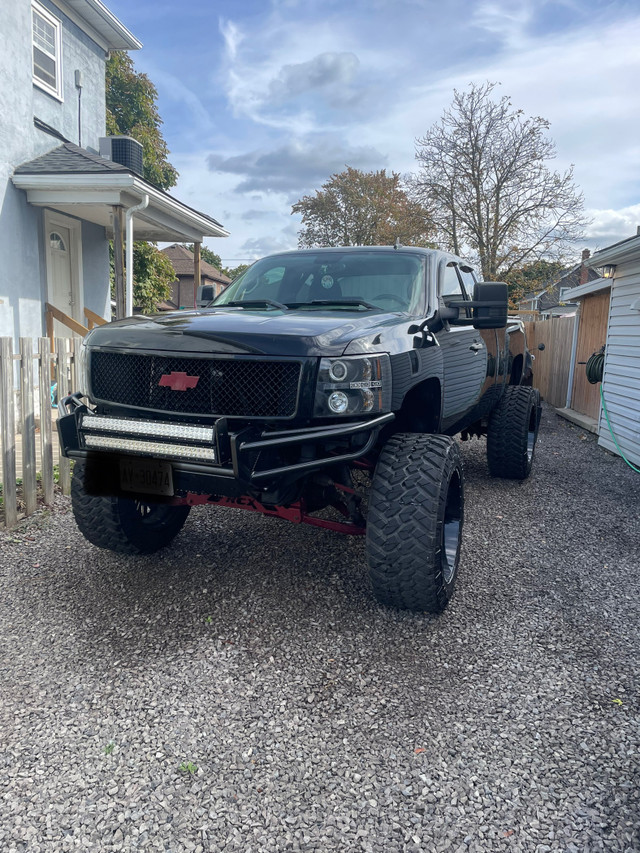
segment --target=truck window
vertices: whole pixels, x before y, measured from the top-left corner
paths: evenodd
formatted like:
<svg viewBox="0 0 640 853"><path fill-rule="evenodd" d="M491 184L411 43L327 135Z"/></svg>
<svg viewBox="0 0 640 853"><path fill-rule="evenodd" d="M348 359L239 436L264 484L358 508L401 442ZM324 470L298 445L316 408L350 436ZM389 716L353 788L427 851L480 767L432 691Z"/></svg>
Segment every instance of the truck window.
<svg viewBox="0 0 640 853"><path fill-rule="evenodd" d="M457 263L451 262L441 269L440 297L454 297L459 299L465 297L457 271Z"/></svg>
<svg viewBox="0 0 640 853"><path fill-rule="evenodd" d="M465 298L470 300L473 299L474 289L476 281L473 271L470 267L459 266L458 268L465 293Z"/></svg>

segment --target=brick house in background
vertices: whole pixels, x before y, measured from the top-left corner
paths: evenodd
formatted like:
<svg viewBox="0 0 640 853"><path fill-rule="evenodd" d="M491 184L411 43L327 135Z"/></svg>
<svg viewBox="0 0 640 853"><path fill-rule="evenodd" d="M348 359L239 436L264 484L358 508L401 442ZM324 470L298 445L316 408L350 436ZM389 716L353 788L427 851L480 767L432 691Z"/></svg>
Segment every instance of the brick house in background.
<svg viewBox="0 0 640 853"><path fill-rule="evenodd" d="M526 294L518 303L518 311L522 314L537 312L540 317L574 316L576 312L576 306L566 302L566 294L574 288L588 283L599 278L595 270L587 267L586 263L590 256L589 249L583 249L581 262L572 268L563 272L560 277L547 283L546 287L538 291Z"/></svg>
<svg viewBox="0 0 640 853"><path fill-rule="evenodd" d="M173 310L183 308L194 308L194 303L209 301L219 295L232 280L214 266L203 260L200 263L201 278L199 292L194 292L194 253L183 245L174 244L161 250L170 260L176 273L176 280L171 284L172 292L170 297L158 307L162 310Z"/></svg>

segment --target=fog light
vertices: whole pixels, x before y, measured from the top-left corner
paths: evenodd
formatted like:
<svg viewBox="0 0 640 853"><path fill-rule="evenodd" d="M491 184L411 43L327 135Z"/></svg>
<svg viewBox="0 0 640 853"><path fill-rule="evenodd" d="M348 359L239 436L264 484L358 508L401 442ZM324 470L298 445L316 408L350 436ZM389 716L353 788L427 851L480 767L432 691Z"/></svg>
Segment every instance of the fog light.
<svg viewBox="0 0 640 853"><path fill-rule="evenodd" d="M343 391L335 391L328 397L328 404L330 409L337 414L343 413L347 410L348 404L348 397Z"/></svg>

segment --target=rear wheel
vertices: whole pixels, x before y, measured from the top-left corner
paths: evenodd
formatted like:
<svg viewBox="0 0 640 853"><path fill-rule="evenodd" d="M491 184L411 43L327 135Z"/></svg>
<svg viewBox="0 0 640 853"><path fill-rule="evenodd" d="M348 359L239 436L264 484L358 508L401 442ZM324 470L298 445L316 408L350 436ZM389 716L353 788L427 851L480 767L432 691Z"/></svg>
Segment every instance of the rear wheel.
<svg viewBox="0 0 640 853"><path fill-rule="evenodd" d="M523 386L507 386L502 398L490 417L487 435L487 456L490 474L494 477L523 480L527 478L531 472L538 432L540 416L540 398L538 390Z"/></svg>
<svg viewBox="0 0 640 853"><path fill-rule="evenodd" d="M416 611L442 612L453 593L459 563L464 502L462 461L458 447L453 439L443 435L399 434L390 439L383 449L374 474L369 501L367 529L367 551L371 582L375 596L381 604Z"/></svg>
<svg viewBox="0 0 640 853"><path fill-rule="evenodd" d="M89 495L84 489L84 462L76 461L74 468L71 492L72 508L77 525L84 537L94 545L122 554L148 554L156 552L170 543L181 530L189 513L190 507L148 503L138 500L115 497Z"/></svg>

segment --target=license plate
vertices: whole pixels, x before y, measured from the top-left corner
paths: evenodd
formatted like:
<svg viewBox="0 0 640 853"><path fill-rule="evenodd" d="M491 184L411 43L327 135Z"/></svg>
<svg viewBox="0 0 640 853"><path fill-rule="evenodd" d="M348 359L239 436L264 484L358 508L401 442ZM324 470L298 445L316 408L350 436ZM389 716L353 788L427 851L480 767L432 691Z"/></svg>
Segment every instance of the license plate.
<svg viewBox="0 0 640 853"><path fill-rule="evenodd" d="M154 459L134 458L120 458L120 478L121 488L125 491L148 494L170 496L174 494L171 463Z"/></svg>

